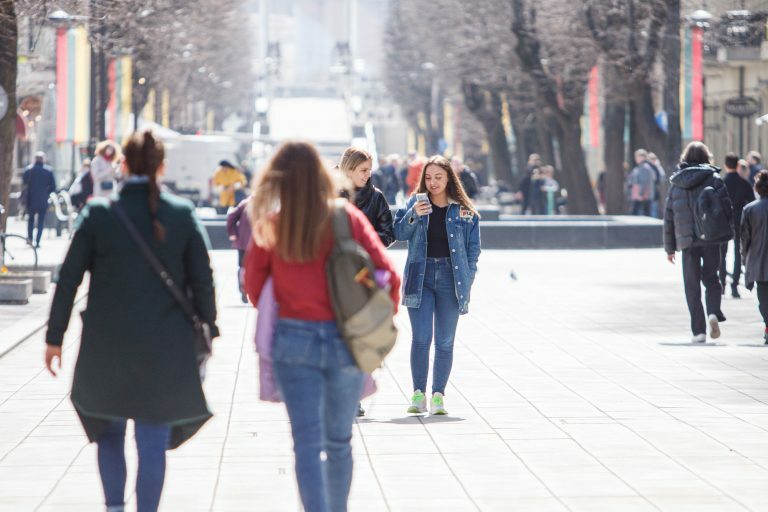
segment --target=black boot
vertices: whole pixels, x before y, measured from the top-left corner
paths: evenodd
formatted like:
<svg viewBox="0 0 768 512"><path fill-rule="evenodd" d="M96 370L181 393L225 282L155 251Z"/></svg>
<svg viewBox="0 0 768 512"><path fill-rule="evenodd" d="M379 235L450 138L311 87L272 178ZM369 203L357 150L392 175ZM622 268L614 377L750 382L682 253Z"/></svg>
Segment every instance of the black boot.
<svg viewBox="0 0 768 512"><path fill-rule="evenodd" d="M738 285L733 284L731 287L732 293L732 297L735 299L739 299L741 298L740 294L738 290Z"/></svg>
<svg viewBox="0 0 768 512"><path fill-rule="evenodd" d="M362 417L365 415L365 411L363 408L361 403L359 403L357 415L357 417Z"/></svg>

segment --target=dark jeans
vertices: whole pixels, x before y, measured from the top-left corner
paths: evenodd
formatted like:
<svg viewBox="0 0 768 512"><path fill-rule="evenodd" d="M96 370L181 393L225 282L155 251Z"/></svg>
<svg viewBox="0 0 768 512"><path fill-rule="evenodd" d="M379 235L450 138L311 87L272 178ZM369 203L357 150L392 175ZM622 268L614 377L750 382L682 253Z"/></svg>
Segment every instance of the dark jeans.
<svg viewBox="0 0 768 512"><path fill-rule="evenodd" d="M706 334L706 318L701 300L701 284L704 283L705 291L706 313L716 315L720 321L726 321L721 311L722 290L718 275L721 260L720 253L720 245L707 245L709 246L692 247L682 251L682 264L686 299L691 318L691 327L693 335Z"/></svg>
<svg viewBox="0 0 768 512"><path fill-rule="evenodd" d="M408 308L412 331L412 340L410 360L413 384L413 389L426 392L426 388L429 369L429 354L434 332L435 352L433 366L432 393L439 392L444 394L452 366L454 340L459 316L459 309L450 258L427 258L420 308Z"/></svg>
<svg viewBox="0 0 768 512"><path fill-rule="evenodd" d="M765 325L768 330L768 282L763 281L756 283L757 287L757 294L759 306L759 310L762 316Z"/></svg>
<svg viewBox="0 0 768 512"><path fill-rule="evenodd" d="M48 208L40 210L28 210L28 239L31 243L33 240L33 232L35 224L35 218L37 218L37 236L34 244L39 246L45 224L47 209Z"/></svg>
<svg viewBox="0 0 768 512"><path fill-rule="evenodd" d="M166 451L169 445L170 431L169 426L135 421L135 435L139 460L136 486L137 512L157 512L164 482L166 463ZM98 464L107 507L118 507L124 505L127 474L124 447L126 420L119 420L111 423L98 439Z"/></svg>
<svg viewBox="0 0 768 512"><path fill-rule="evenodd" d="M742 272L741 251L739 240L734 240L734 254L732 278L732 284L734 287L738 286ZM721 245L721 261L720 280L724 290L725 287L727 271L727 267L726 260L727 262L728 242Z"/></svg>
<svg viewBox="0 0 768 512"><path fill-rule="evenodd" d="M643 201L632 201L632 215L639 216L639 215L650 216L651 214L651 200L647 200Z"/></svg>

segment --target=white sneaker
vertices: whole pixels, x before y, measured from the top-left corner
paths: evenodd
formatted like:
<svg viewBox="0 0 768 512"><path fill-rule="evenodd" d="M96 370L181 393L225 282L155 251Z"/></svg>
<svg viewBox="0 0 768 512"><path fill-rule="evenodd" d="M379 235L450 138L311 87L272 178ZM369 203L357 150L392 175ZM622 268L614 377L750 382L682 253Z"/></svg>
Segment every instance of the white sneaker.
<svg viewBox="0 0 768 512"><path fill-rule="evenodd" d="M420 390L415 390L412 398L410 407L408 408L407 413L414 414L418 414L427 412L426 397L424 393Z"/></svg>
<svg viewBox="0 0 768 512"><path fill-rule="evenodd" d="M711 313L708 318L709 323L710 327L710 336L713 340L719 338L721 333L719 327L719 322L717 316Z"/></svg>
<svg viewBox="0 0 768 512"><path fill-rule="evenodd" d="M699 334L692 337L692 343L705 343L706 341L706 334Z"/></svg>
<svg viewBox="0 0 768 512"><path fill-rule="evenodd" d="M430 403L430 415L447 415L448 413L444 406L444 398L442 393L437 392L433 394Z"/></svg>

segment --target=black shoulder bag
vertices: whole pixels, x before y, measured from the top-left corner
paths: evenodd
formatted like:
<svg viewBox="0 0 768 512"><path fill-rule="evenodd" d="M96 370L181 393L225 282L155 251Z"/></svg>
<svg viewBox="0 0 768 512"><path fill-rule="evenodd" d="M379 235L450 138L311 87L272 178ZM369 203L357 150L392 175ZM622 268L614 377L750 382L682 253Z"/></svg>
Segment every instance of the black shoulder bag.
<svg viewBox="0 0 768 512"><path fill-rule="evenodd" d="M195 339L195 350L202 380L205 375L205 367L212 350L212 343L209 325L200 319L187 296L175 283L168 272L118 203L111 200L112 209L126 228L146 260L165 285L169 292L192 323L196 334Z"/></svg>

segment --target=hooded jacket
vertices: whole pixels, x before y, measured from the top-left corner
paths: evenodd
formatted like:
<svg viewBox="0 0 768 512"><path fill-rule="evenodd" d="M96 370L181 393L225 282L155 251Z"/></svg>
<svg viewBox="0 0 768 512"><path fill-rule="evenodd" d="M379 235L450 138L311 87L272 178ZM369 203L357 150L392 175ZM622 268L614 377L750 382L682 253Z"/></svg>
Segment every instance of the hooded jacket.
<svg viewBox="0 0 768 512"><path fill-rule="evenodd" d="M683 250L693 247L723 243L719 241L704 241L697 238L694 233L694 217L693 206L704 188L712 185L725 208L729 221L733 223L733 212L731 202L725 185L719 174L720 170L716 167L708 164L689 165L683 162L670 178L671 187L669 189L666 203L664 221L664 247L667 254L672 254L676 251Z"/></svg>

